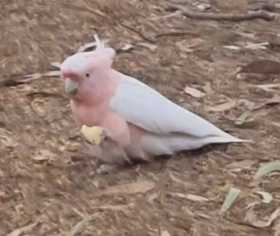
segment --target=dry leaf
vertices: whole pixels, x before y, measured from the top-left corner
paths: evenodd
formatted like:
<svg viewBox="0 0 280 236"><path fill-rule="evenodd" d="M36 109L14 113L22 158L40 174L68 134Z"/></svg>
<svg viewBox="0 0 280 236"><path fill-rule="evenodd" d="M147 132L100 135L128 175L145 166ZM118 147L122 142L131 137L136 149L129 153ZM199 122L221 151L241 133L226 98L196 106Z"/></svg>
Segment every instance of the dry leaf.
<svg viewBox="0 0 280 236"><path fill-rule="evenodd" d="M245 218L245 222L246 221L251 225L255 227L262 228L269 227L280 215L280 208L277 208L270 216L268 220L262 220L258 219L258 218L255 213L252 207L251 210L250 208L246 214Z"/></svg>
<svg viewBox="0 0 280 236"><path fill-rule="evenodd" d="M176 42L176 46L181 52L185 52L188 53L192 52L197 48L203 44L206 41L198 37L193 36L195 37L189 40L184 40Z"/></svg>
<svg viewBox="0 0 280 236"><path fill-rule="evenodd" d="M79 150L81 146L81 143L79 142L75 142L71 141L70 143L70 141L66 143L66 147L65 148L66 150L71 152L75 152Z"/></svg>
<svg viewBox="0 0 280 236"><path fill-rule="evenodd" d="M193 97L197 98L201 98L205 96L206 94L203 92L197 89L186 86L184 90L185 93Z"/></svg>
<svg viewBox="0 0 280 236"><path fill-rule="evenodd" d="M273 199L272 195L270 193L263 191L257 191L256 193L260 195L261 195L262 199L262 202L265 203L270 203Z"/></svg>
<svg viewBox="0 0 280 236"><path fill-rule="evenodd" d="M42 161L47 161L48 159L48 157L47 156L37 155L36 156L32 156L32 159L35 161L41 162Z"/></svg>
<svg viewBox="0 0 280 236"><path fill-rule="evenodd" d="M193 38L187 41L187 43L186 48L190 49L190 50L195 48L199 46L206 41L201 38Z"/></svg>
<svg viewBox="0 0 280 236"><path fill-rule="evenodd" d="M193 201L204 202L208 201L208 199L204 197L196 195L191 194L187 194L186 197L187 199Z"/></svg>
<svg viewBox="0 0 280 236"><path fill-rule="evenodd" d="M46 77L60 77L61 75L61 74L60 70L56 70L54 71L50 71L43 73L39 73L29 74L24 76L22 80L21 78L19 81L21 83L27 83L31 81L40 79Z"/></svg>
<svg viewBox="0 0 280 236"><path fill-rule="evenodd" d="M220 211L222 213L226 212L232 205L237 198L241 191L239 189L235 188L231 188L227 195L223 204Z"/></svg>
<svg viewBox="0 0 280 236"><path fill-rule="evenodd" d="M218 105L216 106L210 107L209 106L208 111L217 112L221 112L229 110L235 107L236 106L236 102L233 100L226 102Z"/></svg>
<svg viewBox="0 0 280 236"><path fill-rule="evenodd" d="M60 71L48 71L50 72L46 72L41 75L44 77L60 77L61 73Z"/></svg>
<svg viewBox="0 0 280 236"><path fill-rule="evenodd" d="M170 234L167 230L163 230L161 233L161 236L170 236Z"/></svg>
<svg viewBox="0 0 280 236"><path fill-rule="evenodd" d="M275 90L273 89L279 89L280 87L280 83L275 83L277 84L266 84L256 85L252 86L263 90L267 92L271 92Z"/></svg>
<svg viewBox="0 0 280 236"><path fill-rule="evenodd" d="M278 219L274 221L273 225L273 229L274 233L273 236L280 236L280 220Z"/></svg>
<svg viewBox="0 0 280 236"><path fill-rule="evenodd" d="M270 162L265 164L260 167L254 177L256 179L258 179L274 171L280 171L280 161L272 161L274 162Z"/></svg>
<svg viewBox="0 0 280 236"><path fill-rule="evenodd" d="M17 146L18 144L14 137L13 133L3 128L0 128L0 144L3 148L3 146L7 147L11 147L12 148Z"/></svg>
<svg viewBox="0 0 280 236"><path fill-rule="evenodd" d="M254 122L254 118L250 117L251 116L251 112L250 111L246 111L244 112L236 119L234 123L236 124L234 125L240 126L244 126L249 124L250 123Z"/></svg>
<svg viewBox="0 0 280 236"><path fill-rule="evenodd" d="M144 42L141 42L137 43L137 45L147 48L152 51L154 51L158 48L157 47L155 44Z"/></svg>
<svg viewBox="0 0 280 236"><path fill-rule="evenodd" d="M52 62L51 65L53 67L60 70L61 63L57 62Z"/></svg>
<svg viewBox="0 0 280 236"><path fill-rule="evenodd" d="M201 196L191 194L175 193L169 193L167 194L173 197L176 197L186 199L192 201L203 202L210 201L206 198Z"/></svg>
<svg viewBox="0 0 280 236"><path fill-rule="evenodd" d="M197 9L199 9L201 11L205 11L211 9L211 5L206 3L201 3L196 5Z"/></svg>
<svg viewBox="0 0 280 236"><path fill-rule="evenodd" d="M259 110L267 106L272 106L280 104L280 96L275 95L275 96L270 99L265 100L263 103L259 104L256 105L252 110L254 111Z"/></svg>
<svg viewBox="0 0 280 236"><path fill-rule="evenodd" d="M109 187L104 190L99 192L98 195L103 195L122 194L132 194L145 193L153 189L155 186L154 182L148 181L140 181L136 182L127 184L113 186Z"/></svg>
<svg viewBox="0 0 280 236"><path fill-rule="evenodd" d="M243 32L239 31L241 32L237 32L235 33L245 38L247 38L253 40L256 38L256 34L255 33L251 33Z"/></svg>
<svg viewBox="0 0 280 236"><path fill-rule="evenodd" d="M269 124L276 126L278 128L280 128L280 123L278 122L272 122Z"/></svg>
<svg viewBox="0 0 280 236"><path fill-rule="evenodd" d="M121 211L125 213L127 213L127 210L132 207L134 207L134 205L132 202L131 204L125 205L105 205L94 207L92 208L96 209L101 210L118 211Z"/></svg>
<svg viewBox="0 0 280 236"><path fill-rule="evenodd" d="M43 149L39 150L34 156L30 157L35 161L41 162L44 161L54 160L54 158L55 154L50 151L46 149Z"/></svg>
<svg viewBox="0 0 280 236"><path fill-rule="evenodd" d="M211 86L211 83L210 82L206 82L204 86L202 88L204 89L202 90L206 92L205 93L209 95L214 93L214 91Z"/></svg>
<svg viewBox="0 0 280 236"><path fill-rule="evenodd" d="M26 233L27 232L31 231L33 228L37 226L40 222L36 222L34 223L33 223L23 227L17 229L8 234L7 236L19 236Z"/></svg>
<svg viewBox="0 0 280 236"><path fill-rule="evenodd" d="M226 166L231 170L229 171L234 171L238 172L246 169L250 169L253 165L256 162L252 160L244 160L242 161L234 162Z"/></svg>
<svg viewBox="0 0 280 236"><path fill-rule="evenodd" d="M254 61L242 67L240 71L242 73L254 73L271 74L279 74L280 72L280 63L275 61L267 60L256 60L258 61Z"/></svg>
<svg viewBox="0 0 280 236"><path fill-rule="evenodd" d="M224 48L237 51L241 50L241 47L233 45L226 45L222 47L224 47Z"/></svg>
<svg viewBox="0 0 280 236"><path fill-rule="evenodd" d="M82 231L83 227L91 221L95 219L97 214L95 214L91 216L88 216L83 219L74 226L68 234L68 236L73 236L80 235Z"/></svg>
<svg viewBox="0 0 280 236"><path fill-rule="evenodd" d="M126 44L122 46L119 50L125 52L132 50L134 47L132 44Z"/></svg>
<svg viewBox="0 0 280 236"><path fill-rule="evenodd" d="M271 105L269 106L278 105L280 102L280 96L275 95L273 98L269 99L265 102L265 105Z"/></svg>
<svg viewBox="0 0 280 236"><path fill-rule="evenodd" d="M184 186L187 187L188 187L188 184L184 181L177 177L171 172L169 172L169 175L172 181L174 181L174 182Z"/></svg>
<svg viewBox="0 0 280 236"><path fill-rule="evenodd" d="M246 99L239 99L239 102L238 103L246 108L246 109L250 111L253 110L255 106L255 102L250 101Z"/></svg>
<svg viewBox="0 0 280 236"><path fill-rule="evenodd" d="M260 204L259 201L254 201L252 202L251 202L248 204L247 205L245 208L247 210L255 206Z"/></svg>
<svg viewBox="0 0 280 236"><path fill-rule="evenodd" d="M189 52L189 53L194 51L195 50L205 42L206 41L200 38L194 38L190 40L189 40L185 42L186 41L178 42L176 43L176 47L177 45L182 51Z"/></svg>
<svg viewBox="0 0 280 236"><path fill-rule="evenodd" d="M263 50L267 49L267 45L268 46L271 44L269 42L255 43L250 42L246 42L245 46L244 47L245 49L258 50Z"/></svg>
<svg viewBox="0 0 280 236"><path fill-rule="evenodd" d="M31 102L31 106L33 110L37 115L41 117L45 117L45 116L47 112L46 104L46 100L43 98L36 98Z"/></svg>

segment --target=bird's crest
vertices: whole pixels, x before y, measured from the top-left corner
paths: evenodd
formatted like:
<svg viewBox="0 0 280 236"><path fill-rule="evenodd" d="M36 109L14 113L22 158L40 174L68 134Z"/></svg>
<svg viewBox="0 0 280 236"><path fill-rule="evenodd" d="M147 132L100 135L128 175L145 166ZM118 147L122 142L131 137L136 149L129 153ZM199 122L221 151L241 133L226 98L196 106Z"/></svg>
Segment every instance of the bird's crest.
<svg viewBox="0 0 280 236"><path fill-rule="evenodd" d="M97 36L99 35L95 34L94 37L95 42L92 42L85 45L78 50L78 52L69 57L65 59L61 66L61 70L65 72L65 71L69 71L80 74L84 73L89 69L87 68L92 67L92 66L102 68L111 67L115 54L115 50L109 46L106 45L106 44L108 40L102 40Z"/></svg>
<svg viewBox="0 0 280 236"><path fill-rule="evenodd" d="M99 36L96 34L95 33L94 37L96 48L97 49L103 49L107 47L106 45L107 41L108 40L100 40Z"/></svg>

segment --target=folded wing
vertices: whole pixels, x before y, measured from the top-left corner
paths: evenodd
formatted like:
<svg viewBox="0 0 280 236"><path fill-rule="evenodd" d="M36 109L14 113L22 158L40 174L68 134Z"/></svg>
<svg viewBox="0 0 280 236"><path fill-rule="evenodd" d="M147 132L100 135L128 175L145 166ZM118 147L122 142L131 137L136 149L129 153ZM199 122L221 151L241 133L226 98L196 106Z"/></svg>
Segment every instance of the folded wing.
<svg viewBox="0 0 280 236"><path fill-rule="evenodd" d="M155 90L141 82L131 77L123 75L121 82L114 96L112 97L110 105L112 110L122 116L126 121L153 133L166 135L171 134L183 134L197 138L214 137L223 137L229 142L236 142L243 141L226 133L209 122L195 114L179 106L168 99Z"/></svg>

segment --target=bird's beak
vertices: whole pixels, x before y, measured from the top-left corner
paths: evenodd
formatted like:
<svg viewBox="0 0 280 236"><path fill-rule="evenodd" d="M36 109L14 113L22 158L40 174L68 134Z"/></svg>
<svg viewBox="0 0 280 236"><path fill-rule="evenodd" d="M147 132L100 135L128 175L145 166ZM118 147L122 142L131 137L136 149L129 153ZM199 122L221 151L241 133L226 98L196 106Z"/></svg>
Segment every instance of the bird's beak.
<svg viewBox="0 0 280 236"><path fill-rule="evenodd" d="M78 91L78 82L75 81L68 78L66 78L65 81L65 90L66 94L68 94L72 96L76 95L76 94Z"/></svg>

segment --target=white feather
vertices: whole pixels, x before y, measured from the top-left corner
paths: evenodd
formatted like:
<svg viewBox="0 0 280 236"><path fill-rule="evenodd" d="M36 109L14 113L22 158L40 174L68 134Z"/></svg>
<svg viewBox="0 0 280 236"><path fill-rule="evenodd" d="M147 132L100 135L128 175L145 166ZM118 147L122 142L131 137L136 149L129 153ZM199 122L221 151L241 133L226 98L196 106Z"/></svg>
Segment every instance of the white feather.
<svg viewBox="0 0 280 236"><path fill-rule="evenodd" d="M177 151L186 150L198 149L205 145L212 143L225 143L237 141L242 141L235 138L233 139L221 136L212 136L201 138L197 138L192 136L184 135L173 134L167 135L163 135L147 134L142 138L141 142L141 146L145 151L148 155L152 156L163 155L171 155L177 152Z"/></svg>
<svg viewBox="0 0 280 236"><path fill-rule="evenodd" d="M169 100L158 92L141 82L133 78L122 75L122 79L117 91L111 101L111 109L122 116L129 122L154 134L165 135L180 135L182 141L182 134L185 138L190 137L195 140L196 139L204 139L204 142L208 137L209 143L218 142L239 142L243 141L226 133L209 122L195 114L181 107ZM212 138L213 142L209 142Z"/></svg>
<svg viewBox="0 0 280 236"><path fill-rule="evenodd" d="M106 44L107 40L101 40L98 35L99 34L94 34L94 38L96 47L96 49L102 49L106 48Z"/></svg>

